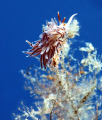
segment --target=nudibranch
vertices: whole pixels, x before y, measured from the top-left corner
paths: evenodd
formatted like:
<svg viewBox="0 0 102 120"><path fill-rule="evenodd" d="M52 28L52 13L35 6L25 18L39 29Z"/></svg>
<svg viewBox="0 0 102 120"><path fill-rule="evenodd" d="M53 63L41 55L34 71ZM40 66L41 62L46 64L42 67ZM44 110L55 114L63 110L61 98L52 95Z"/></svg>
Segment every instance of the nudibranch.
<svg viewBox="0 0 102 120"><path fill-rule="evenodd" d="M52 18L50 22L47 22L46 26L43 26L43 29L42 34L40 34L39 38L41 39L37 41L36 44L30 43L27 39L26 42L33 48L28 50L29 51L24 51L24 53L29 54L28 57L34 57L40 55L40 57L41 69L44 65L45 70L48 64L50 65L55 54L56 52L57 54L59 50L57 49L62 48L63 48L63 44L67 41L68 38L73 38L76 36L74 35L79 35L78 33L79 29L78 22L75 18L73 21L74 16L78 14L73 14L69 19L67 23L65 23L65 17L61 22L60 16L58 11L58 15L59 25L54 17L54 19L53 20Z"/></svg>

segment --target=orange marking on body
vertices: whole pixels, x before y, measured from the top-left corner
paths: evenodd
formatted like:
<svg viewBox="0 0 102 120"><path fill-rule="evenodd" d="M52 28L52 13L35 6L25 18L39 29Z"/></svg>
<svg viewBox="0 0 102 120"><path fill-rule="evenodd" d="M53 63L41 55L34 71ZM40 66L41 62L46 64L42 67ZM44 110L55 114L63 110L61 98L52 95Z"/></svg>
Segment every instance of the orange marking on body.
<svg viewBox="0 0 102 120"><path fill-rule="evenodd" d="M63 26L67 25L65 24L64 22Z"/></svg>

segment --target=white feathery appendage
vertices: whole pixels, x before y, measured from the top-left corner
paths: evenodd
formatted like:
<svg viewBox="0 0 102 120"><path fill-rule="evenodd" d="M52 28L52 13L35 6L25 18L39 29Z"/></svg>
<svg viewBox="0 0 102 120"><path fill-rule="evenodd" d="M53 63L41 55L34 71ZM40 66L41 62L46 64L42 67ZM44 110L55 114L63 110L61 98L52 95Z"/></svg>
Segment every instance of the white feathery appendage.
<svg viewBox="0 0 102 120"><path fill-rule="evenodd" d="M79 25L78 21L75 19L73 21L74 16L78 14L75 14L71 16L68 22L65 26L66 32L68 34L68 38L73 38L77 35L79 35L79 33L78 33L80 28Z"/></svg>

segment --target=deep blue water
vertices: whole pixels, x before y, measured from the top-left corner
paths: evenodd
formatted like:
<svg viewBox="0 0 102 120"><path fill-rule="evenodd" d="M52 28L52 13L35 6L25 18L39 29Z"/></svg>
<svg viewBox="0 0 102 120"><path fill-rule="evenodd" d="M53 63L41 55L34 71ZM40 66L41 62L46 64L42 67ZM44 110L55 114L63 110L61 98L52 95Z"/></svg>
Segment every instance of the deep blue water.
<svg viewBox="0 0 102 120"><path fill-rule="evenodd" d="M78 13L79 14L75 17L77 18L79 22L81 27L80 32L80 36L75 38L78 40L83 40L87 42L92 42L95 47L98 48L98 54L102 54L102 0L0 0L0 120L11 120L13 119L12 114L13 112L17 113L17 109L20 105L20 102L23 101L27 106L32 105L33 100L34 99L29 97L29 91L25 91L23 86L24 84L24 79L22 76L19 71L22 69L26 69L29 65L34 64L39 64L40 67L40 63L36 62L36 58L26 58L26 55L21 52L21 51L26 50L30 47L25 42L25 40L28 40L32 42L39 39L39 34L41 33L42 29L42 24L46 24L46 20L50 20L51 18L56 17L57 19L57 13L59 10L61 18L66 17L66 22L72 14Z"/></svg>

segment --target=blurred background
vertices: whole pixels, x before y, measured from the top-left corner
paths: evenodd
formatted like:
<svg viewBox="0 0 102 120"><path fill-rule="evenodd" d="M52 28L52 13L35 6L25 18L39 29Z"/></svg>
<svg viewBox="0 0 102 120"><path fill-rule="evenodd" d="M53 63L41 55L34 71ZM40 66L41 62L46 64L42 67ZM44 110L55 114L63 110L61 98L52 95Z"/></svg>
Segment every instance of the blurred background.
<svg viewBox="0 0 102 120"><path fill-rule="evenodd" d="M17 113L17 109L20 105L20 102L23 101L28 106L32 105L33 103L33 98L30 97L29 92L24 90L24 79L20 72L21 69L26 69L32 64L39 64L36 66L40 66L40 63L34 58L26 58L26 55L21 52L30 48L28 44L26 42L25 44L25 40L29 40L31 42L38 40L40 35L42 31L42 24L46 24L46 20L50 21L52 17L53 18L57 18L57 14L58 10L62 19L66 16L66 22L72 14L78 13L78 14L75 18L78 20L81 27L80 30L80 36L75 38L78 41L84 40L86 42L92 42L93 46L98 49L98 54L102 54L102 0L0 0L0 120L13 120L14 118L12 114L13 112Z"/></svg>

